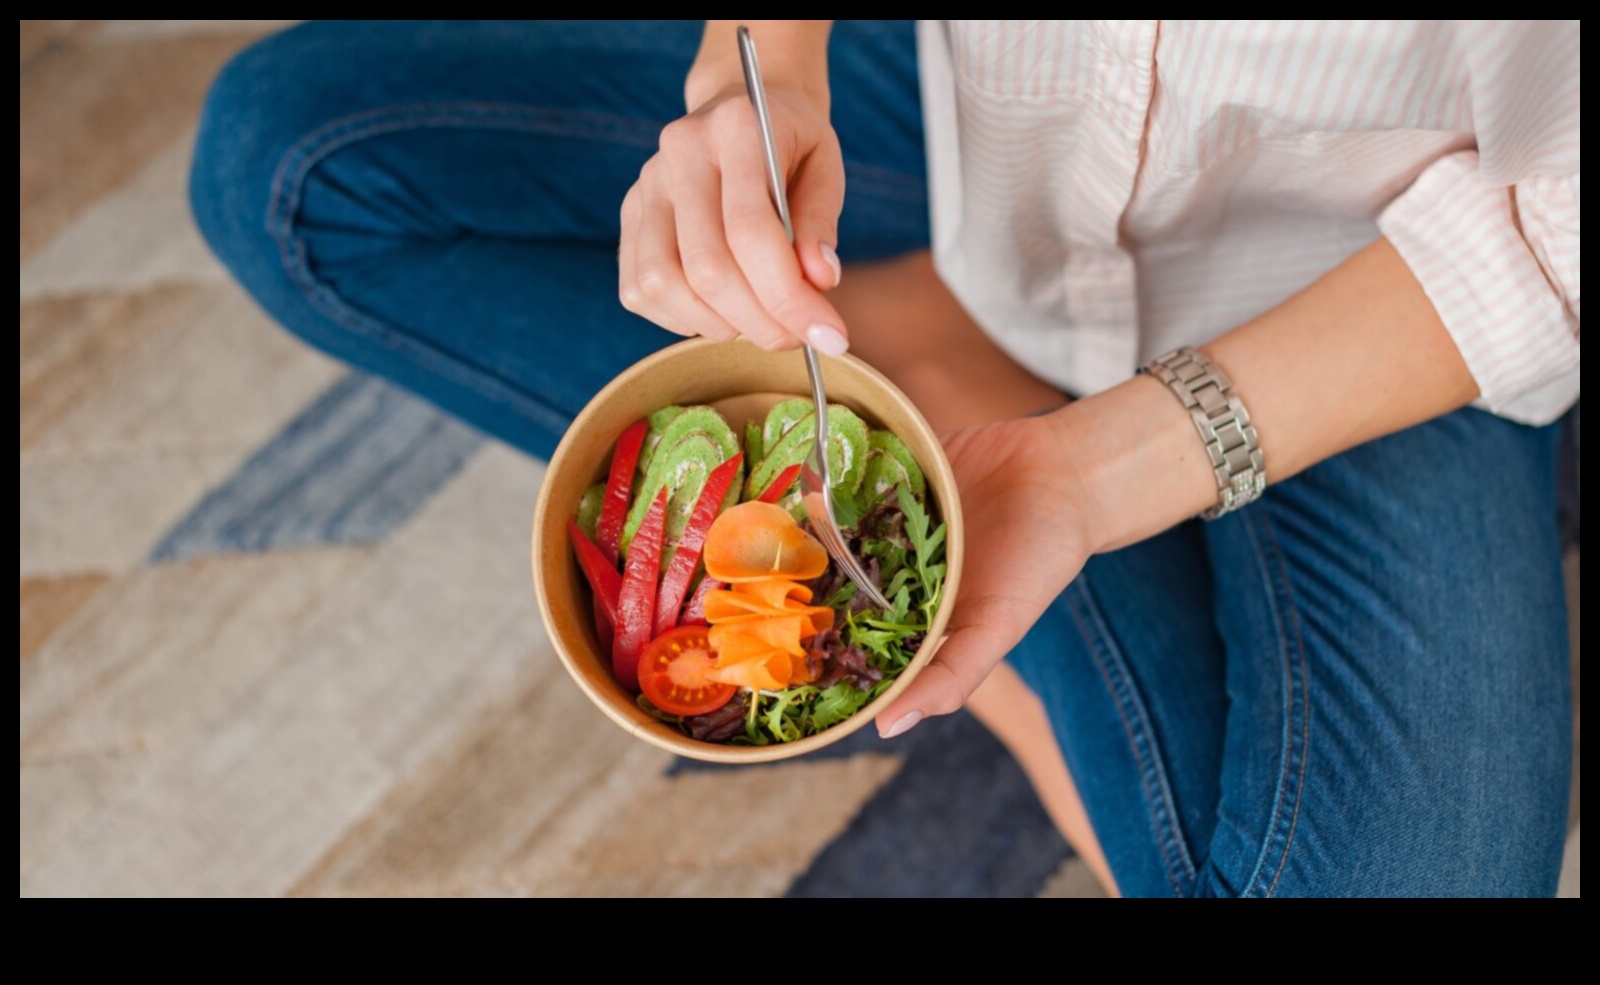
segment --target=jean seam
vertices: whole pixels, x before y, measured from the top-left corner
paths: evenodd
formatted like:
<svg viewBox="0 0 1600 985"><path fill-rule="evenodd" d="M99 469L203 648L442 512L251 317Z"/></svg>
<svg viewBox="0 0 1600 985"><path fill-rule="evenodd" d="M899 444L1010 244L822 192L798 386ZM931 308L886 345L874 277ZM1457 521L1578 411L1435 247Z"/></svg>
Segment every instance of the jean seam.
<svg viewBox="0 0 1600 985"><path fill-rule="evenodd" d="M1281 765L1273 796L1273 812L1262 839L1261 849L1249 881L1241 895L1271 897L1283 874L1297 829L1308 766L1310 732L1309 679L1299 615L1282 551L1265 511L1259 508L1246 511L1241 517L1258 563L1279 646L1283 677L1284 725L1281 740ZM1263 873L1272 865L1271 883L1262 888ZM1285 800L1292 796L1293 806L1285 817ZM1263 547L1262 537L1270 544L1270 550Z"/></svg>
<svg viewBox="0 0 1600 985"><path fill-rule="evenodd" d="M1141 790L1166 876L1176 896L1183 897L1196 878L1194 863L1177 824L1175 807L1164 764L1157 748L1147 712L1118 649L1091 594L1081 585L1081 578L1067 589L1068 610L1095 663L1119 716L1138 768ZM1087 618L1093 629L1084 624Z"/></svg>
<svg viewBox="0 0 1600 985"><path fill-rule="evenodd" d="M633 146L653 147L660 124L588 111L486 103L423 103L369 110L329 122L301 139L285 154L274 174L266 217L267 232L277 244L284 272L310 304L337 324L407 358L426 371L434 373L560 434L571 423L567 412L506 381L484 367L437 348L348 304L341 296L311 270L304 243L298 235L296 217L303 188L314 168L331 154L359 141L389 134L431 128L487 129L583 138Z"/></svg>

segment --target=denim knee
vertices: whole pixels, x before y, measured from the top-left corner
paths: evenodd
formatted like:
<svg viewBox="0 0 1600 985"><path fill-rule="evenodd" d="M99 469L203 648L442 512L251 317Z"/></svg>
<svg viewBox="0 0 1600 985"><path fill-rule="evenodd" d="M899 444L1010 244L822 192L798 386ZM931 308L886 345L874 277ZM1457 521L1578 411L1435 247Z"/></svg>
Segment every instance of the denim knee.
<svg viewBox="0 0 1600 985"><path fill-rule="evenodd" d="M281 102L283 76L291 70L284 49L293 45L294 31L263 40L240 53L227 64L212 85L202 109L189 180L190 205L198 229L217 257L250 292L261 298L288 286L275 242L268 232L266 220L275 169L292 145L307 132L300 114Z"/></svg>
<svg viewBox="0 0 1600 985"><path fill-rule="evenodd" d="M224 67L210 89L201 114L189 183L190 204L198 229L220 262L277 322L304 341L332 355L370 368L373 340L313 298L316 289L298 239L295 209L282 207L291 179L289 166L297 151L336 122L370 110L370 68L357 53L369 48L372 34L386 29L336 22L309 22L260 41L238 54Z"/></svg>

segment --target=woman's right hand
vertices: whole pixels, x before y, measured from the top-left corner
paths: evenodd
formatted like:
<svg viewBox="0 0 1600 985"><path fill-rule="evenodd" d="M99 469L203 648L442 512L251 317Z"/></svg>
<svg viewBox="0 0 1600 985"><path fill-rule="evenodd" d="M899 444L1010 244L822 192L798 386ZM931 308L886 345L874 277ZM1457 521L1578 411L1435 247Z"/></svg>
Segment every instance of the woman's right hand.
<svg viewBox="0 0 1600 985"><path fill-rule="evenodd" d="M680 335L729 340L741 335L768 350L789 349L807 342L826 354L841 355L848 345L843 319L822 294L838 284L841 270L834 248L844 193L844 171L838 140L828 120L824 27L818 47L815 24L753 28L761 44L769 109L781 171L784 175L796 241L790 245L769 193L758 123L743 82L729 22L712 22L688 83L690 113L663 129L658 152L646 164L622 203L618 290L624 307ZM793 30L797 55L778 43L789 39L784 30Z"/></svg>

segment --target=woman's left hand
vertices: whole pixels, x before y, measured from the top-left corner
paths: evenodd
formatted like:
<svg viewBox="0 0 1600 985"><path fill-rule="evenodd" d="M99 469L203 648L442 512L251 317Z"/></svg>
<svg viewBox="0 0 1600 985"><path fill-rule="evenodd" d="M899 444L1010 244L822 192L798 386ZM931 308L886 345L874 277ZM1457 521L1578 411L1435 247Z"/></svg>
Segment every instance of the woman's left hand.
<svg viewBox="0 0 1600 985"><path fill-rule="evenodd" d="M881 736L902 734L925 716L954 713L1025 634L1081 568L1091 551L1086 521L1089 512L1076 471L1071 466L1059 428L1049 418L1023 418L949 432L942 438L959 487L965 523L965 558L955 608L944 645L900 697L876 718Z"/></svg>

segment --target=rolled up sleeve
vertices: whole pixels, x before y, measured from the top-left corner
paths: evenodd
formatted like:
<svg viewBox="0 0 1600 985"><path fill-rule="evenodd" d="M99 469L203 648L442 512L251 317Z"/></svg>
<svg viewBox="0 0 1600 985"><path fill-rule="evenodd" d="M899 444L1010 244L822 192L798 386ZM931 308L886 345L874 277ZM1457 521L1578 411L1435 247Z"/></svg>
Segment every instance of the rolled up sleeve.
<svg viewBox="0 0 1600 985"><path fill-rule="evenodd" d="M1578 397L1580 333L1579 226L1579 177L1538 176L1507 186L1496 186L1482 177L1477 151L1462 151L1435 162L1380 216L1379 227L1407 262L1449 330L1480 389L1479 405L1500 415L1531 424L1543 424L1558 418Z"/></svg>
<svg viewBox="0 0 1600 985"><path fill-rule="evenodd" d="M1463 56L1471 69L1476 146L1433 161L1379 216L1379 227L1410 266L1452 336L1481 390L1478 405L1505 417L1536 425L1554 420L1578 398L1580 341L1580 145L1577 30L1542 22L1476 24L1462 29Z"/></svg>

